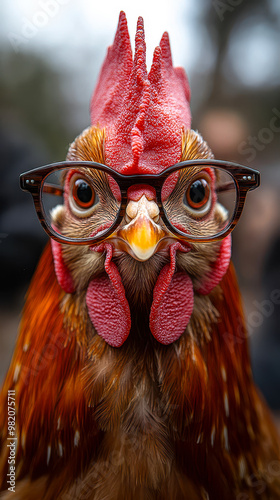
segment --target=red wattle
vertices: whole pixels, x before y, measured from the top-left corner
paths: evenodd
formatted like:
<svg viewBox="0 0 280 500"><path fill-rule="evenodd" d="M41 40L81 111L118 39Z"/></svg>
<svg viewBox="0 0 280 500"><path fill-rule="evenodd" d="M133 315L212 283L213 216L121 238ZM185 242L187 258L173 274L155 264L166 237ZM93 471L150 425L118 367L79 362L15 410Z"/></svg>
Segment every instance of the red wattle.
<svg viewBox="0 0 280 500"><path fill-rule="evenodd" d="M165 265L160 274L154 289L153 300L150 315L150 328L153 335L158 342L166 345L175 341L183 334L192 314L194 301L194 297L192 281L188 274L183 272L175 273L176 257L176 251L179 250L184 252L189 251L178 242L170 246L170 263Z"/></svg>
<svg viewBox="0 0 280 500"><path fill-rule="evenodd" d="M86 295L86 301L89 316L98 334L110 345L114 347L120 347L125 341L129 334L131 326L130 308L125 295L125 291L121 279L121 277L115 264L111 261L112 257L112 246L109 244L104 244L104 248L107 252L105 262L105 269L108 276L102 276L92 279L88 287Z"/></svg>
<svg viewBox="0 0 280 500"><path fill-rule="evenodd" d="M200 294L205 295L209 294L217 285L221 280L225 274L228 268L230 262L231 254L231 236L230 234L224 239L223 239L220 245L219 256L213 264L210 272L206 274L204 278L199 287L196 288L196 292Z"/></svg>

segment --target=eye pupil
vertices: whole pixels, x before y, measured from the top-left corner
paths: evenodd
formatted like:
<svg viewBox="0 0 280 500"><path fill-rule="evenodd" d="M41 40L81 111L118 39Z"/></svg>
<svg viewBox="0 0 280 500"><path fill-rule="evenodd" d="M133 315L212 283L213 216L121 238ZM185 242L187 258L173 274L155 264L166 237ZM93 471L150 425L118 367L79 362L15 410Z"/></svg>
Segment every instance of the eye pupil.
<svg viewBox="0 0 280 500"><path fill-rule="evenodd" d="M88 183L83 179L77 179L74 183L72 192L74 200L78 206L79 207L85 209L89 208L94 205L95 199L95 195L94 191Z"/></svg>
<svg viewBox="0 0 280 500"><path fill-rule="evenodd" d="M92 190L88 184L86 182L82 181L81 181L78 186L77 189L77 196L80 201L85 204L88 204L91 200L93 195Z"/></svg>
<svg viewBox="0 0 280 500"><path fill-rule="evenodd" d="M191 201L195 204L199 204L204 200L205 196L205 187L202 182L203 181L197 180L191 185L189 194Z"/></svg>

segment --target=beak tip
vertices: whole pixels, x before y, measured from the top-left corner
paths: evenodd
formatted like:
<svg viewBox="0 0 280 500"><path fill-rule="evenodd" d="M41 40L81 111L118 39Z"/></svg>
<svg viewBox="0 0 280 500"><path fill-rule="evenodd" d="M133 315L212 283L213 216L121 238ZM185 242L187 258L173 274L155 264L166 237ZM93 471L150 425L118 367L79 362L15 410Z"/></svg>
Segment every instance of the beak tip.
<svg viewBox="0 0 280 500"><path fill-rule="evenodd" d="M149 259L155 252L157 248L159 241L165 236L165 232L163 230L159 225L155 223L149 218L145 217L142 217L120 229L119 236L124 239L131 249L138 260L144 261Z"/></svg>
<svg viewBox="0 0 280 500"><path fill-rule="evenodd" d="M130 247L133 252L133 253L137 259L137 260L144 261L148 260L155 252L157 244L156 246L145 249L144 249L132 243L130 243Z"/></svg>

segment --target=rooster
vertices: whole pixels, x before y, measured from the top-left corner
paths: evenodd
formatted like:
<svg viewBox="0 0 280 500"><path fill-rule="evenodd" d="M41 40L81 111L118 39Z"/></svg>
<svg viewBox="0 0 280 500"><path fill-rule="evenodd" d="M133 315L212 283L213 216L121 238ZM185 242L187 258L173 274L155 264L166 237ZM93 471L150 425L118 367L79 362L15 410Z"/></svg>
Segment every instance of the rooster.
<svg viewBox="0 0 280 500"><path fill-rule="evenodd" d="M190 129L189 85L182 68L173 68L167 32L155 50L150 73L146 71L143 19L138 19L134 60L125 15L122 11L113 45L109 48L91 104L91 125L70 145L67 162L24 174L21 186L33 193L40 219L51 239L42 256L29 289L15 351L1 394L1 452L0 459L1 499L179 500L280 499L280 463L279 440L268 410L253 382L246 339L246 329L236 277L230 259L230 232L238 215L233 213L230 226L226 222L228 212L218 200L220 177L225 173L200 135ZM232 167L239 183L246 182L243 191L258 186L257 173L250 168L240 177L241 167ZM57 195L61 201L48 210L43 199ZM224 195L235 187L229 173ZM61 170L60 182L54 186L52 176Z"/></svg>

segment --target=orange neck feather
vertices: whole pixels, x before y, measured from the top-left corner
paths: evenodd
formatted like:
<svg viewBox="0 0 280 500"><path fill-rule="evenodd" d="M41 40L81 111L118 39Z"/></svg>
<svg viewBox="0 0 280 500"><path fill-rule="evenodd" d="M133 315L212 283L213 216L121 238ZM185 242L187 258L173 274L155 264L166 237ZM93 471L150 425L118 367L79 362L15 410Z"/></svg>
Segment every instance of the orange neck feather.
<svg viewBox="0 0 280 500"><path fill-rule="evenodd" d="M83 335L65 328L63 315L60 310L60 302L64 294L58 284L54 270L51 248L48 244L39 263L28 292L16 348L1 394L2 407L5 408L8 390L14 389L17 409L17 471L20 477L27 473L32 477L49 468L55 468L71 456L78 471L84 465L80 459L80 452L86 461L90 454L88 444L97 439L97 432L86 401L82 372L86 357L86 350ZM0 428L7 432L7 412L2 412L0 419ZM87 425L92 432L86 437L82 431ZM3 464L7 463L6 456L2 456ZM4 473L5 480L6 466L3 467Z"/></svg>

